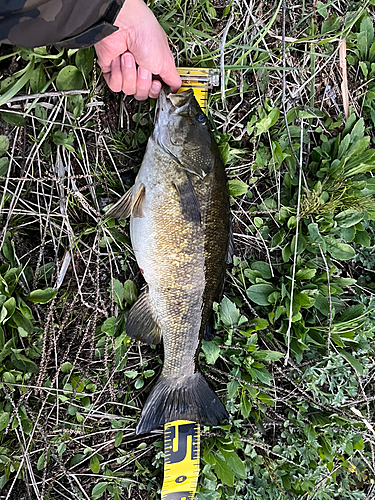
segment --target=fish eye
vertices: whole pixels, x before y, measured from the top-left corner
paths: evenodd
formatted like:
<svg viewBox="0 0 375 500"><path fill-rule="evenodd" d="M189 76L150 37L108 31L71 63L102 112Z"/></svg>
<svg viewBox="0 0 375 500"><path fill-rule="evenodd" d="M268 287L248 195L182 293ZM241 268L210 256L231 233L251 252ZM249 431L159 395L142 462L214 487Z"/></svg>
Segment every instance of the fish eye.
<svg viewBox="0 0 375 500"><path fill-rule="evenodd" d="M204 124L206 123L206 119L205 115L201 114L199 114L198 116L197 114L197 119L199 123Z"/></svg>

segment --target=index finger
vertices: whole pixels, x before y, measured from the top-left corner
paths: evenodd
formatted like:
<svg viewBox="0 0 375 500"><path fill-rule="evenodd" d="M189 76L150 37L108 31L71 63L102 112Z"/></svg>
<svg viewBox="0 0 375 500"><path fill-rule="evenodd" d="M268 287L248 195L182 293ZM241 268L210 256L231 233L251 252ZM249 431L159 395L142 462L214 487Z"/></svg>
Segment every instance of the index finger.
<svg viewBox="0 0 375 500"><path fill-rule="evenodd" d="M172 92L176 92L180 88L182 84L181 79L176 69L173 56L171 55L170 60L166 62L163 69L159 74L160 78L168 85L170 86Z"/></svg>

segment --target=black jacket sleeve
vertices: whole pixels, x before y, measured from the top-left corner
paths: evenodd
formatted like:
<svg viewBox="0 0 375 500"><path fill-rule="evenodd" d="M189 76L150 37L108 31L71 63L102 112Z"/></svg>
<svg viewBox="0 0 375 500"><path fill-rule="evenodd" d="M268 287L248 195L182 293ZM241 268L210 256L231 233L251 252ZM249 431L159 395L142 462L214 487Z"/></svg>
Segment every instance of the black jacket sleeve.
<svg viewBox="0 0 375 500"><path fill-rule="evenodd" d="M80 48L87 47L96 43L117 30L113 24L125 0L0 0L0 42L32 48L47 45L56 45L71 48Z"/></svg>

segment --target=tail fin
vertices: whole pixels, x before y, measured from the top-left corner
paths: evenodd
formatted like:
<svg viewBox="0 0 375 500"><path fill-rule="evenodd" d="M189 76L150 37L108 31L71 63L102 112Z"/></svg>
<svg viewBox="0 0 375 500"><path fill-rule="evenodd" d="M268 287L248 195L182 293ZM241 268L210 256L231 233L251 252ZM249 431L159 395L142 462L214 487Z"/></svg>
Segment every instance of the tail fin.
<svg viewBox="0 0 375 500"><path fill-rule="evenodd" d="M169 378L161 376L152 390L146 402L142 412L141 418L136 429L136 434L140 434L147 433L165 423L177 420L190 420L203 425L217 425L224 419L228 419L229 416L225 408L217 396L210 388L201 373L198 372L193 375Z"/></svg>

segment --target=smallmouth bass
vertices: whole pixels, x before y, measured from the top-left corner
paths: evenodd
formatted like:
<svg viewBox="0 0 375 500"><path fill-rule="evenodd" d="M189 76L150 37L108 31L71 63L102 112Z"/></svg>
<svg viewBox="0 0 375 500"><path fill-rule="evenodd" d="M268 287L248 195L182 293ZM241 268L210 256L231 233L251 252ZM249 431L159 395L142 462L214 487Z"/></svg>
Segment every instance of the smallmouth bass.
<svg viewBox="0 0 375 500"><path fill-rule="evenodd" d="M167 87L163 87L157 105L154 131L148 142L145 155L134 185L107 213L107 217L122 218L130 215L130 236L136 259L148 287L130 310L125 330L129 336L148 344L158 344L163 338L164 350L164 363L162 371L145 404L136 433L146 433L167 422L181 419L194 421L204 425L217 425L229 415L198 369L197 362L202 337L209 324L213 301L221 300L225 271L231 248L229 201L225 169L207 119L198 104L191 90L173 95Z"/></svg>

